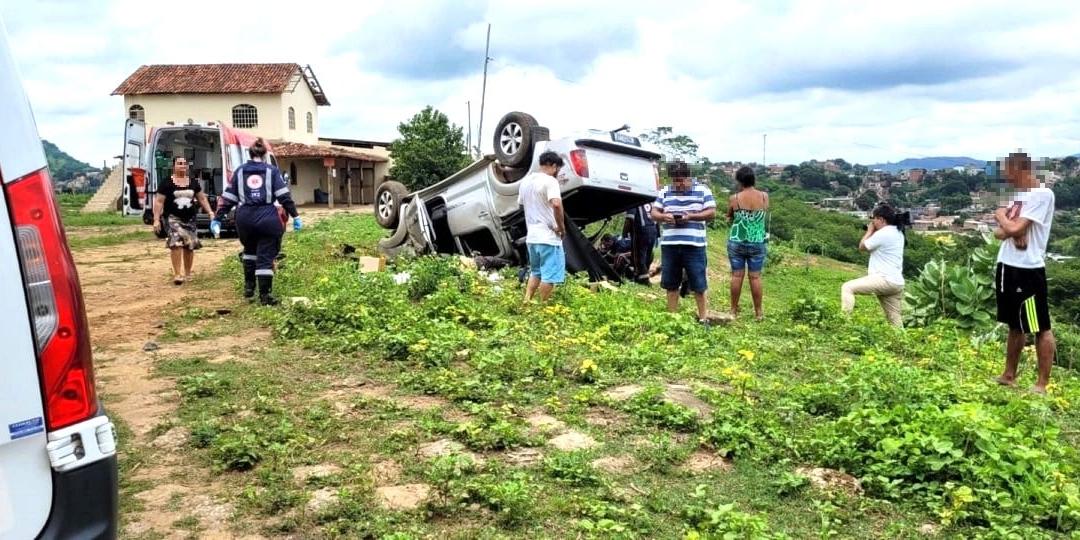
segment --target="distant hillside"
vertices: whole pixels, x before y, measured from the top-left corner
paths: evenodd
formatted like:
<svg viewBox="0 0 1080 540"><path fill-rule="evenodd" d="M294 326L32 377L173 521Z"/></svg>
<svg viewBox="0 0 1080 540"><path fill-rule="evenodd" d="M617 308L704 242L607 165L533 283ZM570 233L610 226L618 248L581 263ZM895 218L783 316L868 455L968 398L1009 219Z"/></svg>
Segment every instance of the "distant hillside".
<svg viewBox="0 0 1080 540"><path fill-rule="evenodd" d="M61 150L55 144L43 139L42 141L45 152L52 177L58 181L66 181L72 179L77 173L95 172L101 170L83 162L79 161Z"/></svg>
<svg viewBox="0 0 1080 540"><path fill-rule="evenodd" d="M985 167L986 161L967 157L928 157L926 158L910 158L894 163L874 164L866 166L871 169L880 169L888 172L895 173L903 170L921 168L930 170L945 169L960 166L972 166L980 168Z"/></svg>

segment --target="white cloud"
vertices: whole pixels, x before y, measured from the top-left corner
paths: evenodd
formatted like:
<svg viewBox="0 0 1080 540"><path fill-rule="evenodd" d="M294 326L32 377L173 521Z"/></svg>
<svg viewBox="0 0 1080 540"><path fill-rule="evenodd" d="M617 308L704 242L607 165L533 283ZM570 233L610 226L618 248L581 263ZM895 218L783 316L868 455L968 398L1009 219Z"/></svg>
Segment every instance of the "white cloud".
<svg viewBox="0 0 1080 540"><path fill-rule="evenodd" d="M312 64L333 105L321 111L322 135L376 139L393 139L397 124L431 103L465 126L467 100L472 102L474 128L479 121L485 23L494 24L483 145L490 150L491 132L502 113L517 109L532 113L554 134L584 127L612 128L628 122L636 133L657 125L670 125L700 142L702 153L713 159L761 160L762 133L768 133L767 162L789 162L836 156L863 163L932 155L965 155L986 159L1020 146L1042 156L1080 152L1080 115L1072 105L1080 96L1080 41L1073 37L1080 24L1080 7L1069 1L1018 4L1005 1L874 3L847 1L750 1L585 2L566 0L456 3L417 0L344 3L267 1L257 14L247 4L194 0L181 5L120 0L79 2L0 0L0 9L43 135L80 159L96 163L119 152L122 100L108 93L141 64L169 63L284 61Z"/></svg>

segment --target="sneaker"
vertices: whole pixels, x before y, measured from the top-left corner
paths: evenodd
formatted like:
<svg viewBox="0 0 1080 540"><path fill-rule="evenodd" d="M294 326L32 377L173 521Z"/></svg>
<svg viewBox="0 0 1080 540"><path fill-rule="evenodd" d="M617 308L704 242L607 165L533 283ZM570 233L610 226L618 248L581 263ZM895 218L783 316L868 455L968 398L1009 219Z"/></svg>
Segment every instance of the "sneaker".
<svg viewBox="0 0 1080 540"><path fill-rule="evenodd" d="M260 304L266 306L275 306L279 304L279 300L270 295L260 295Z"/></svg>

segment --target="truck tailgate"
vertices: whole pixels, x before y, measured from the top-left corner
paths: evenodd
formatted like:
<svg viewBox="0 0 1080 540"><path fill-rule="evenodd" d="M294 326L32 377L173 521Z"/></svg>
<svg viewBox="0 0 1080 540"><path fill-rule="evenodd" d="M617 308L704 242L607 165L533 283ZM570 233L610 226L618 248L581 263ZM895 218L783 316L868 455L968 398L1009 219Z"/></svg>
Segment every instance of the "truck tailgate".
<svg viewBox="0 0 1080 540"><path fill-rule="evenodd" d="M635 156L597 148L585 148L589 172L587 184L601 184L605 187L638 193L653 194L657 193L656 180L656 170L652 161L643 157Z"/></svg>

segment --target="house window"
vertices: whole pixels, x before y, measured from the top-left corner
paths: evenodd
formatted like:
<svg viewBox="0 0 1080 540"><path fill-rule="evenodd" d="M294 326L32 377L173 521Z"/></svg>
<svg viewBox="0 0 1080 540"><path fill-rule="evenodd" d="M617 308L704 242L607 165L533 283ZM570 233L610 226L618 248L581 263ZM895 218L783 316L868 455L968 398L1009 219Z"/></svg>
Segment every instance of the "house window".
<svg viewBox="0 0 1080 540"><path fill-rule="evenodd" d="M145 121L145 112L144 108L140 105L132 105L129 109L129 119L132 119L141 121Z"/></svg>
<svg viewBox="0 0 1080 540"><path fill-rule="evenodd" d="M298 181L297 176L297 169L295 163L290 163L289 169L290 171L290 185L297 185Z"/></svg>
<svg viewBox="0 0 1080 540"><path fill-rule="evenodd" d="M296 126L295 109L292 107L288 107L288 126L290 130L295 130Z"/></svg>
<svg viewBox="0 0 1080 540"><path fill-rule="evenodd" d="M255 106L248 104L241 104L233 107L232 112L232 123L234 128L254 128L258 126L258 119L257 110Z"/></svg>
<svg viewBox="0 0 1080 540"><path fill-rule="evenodd" d="M307 112L306 115L306 128L308 133L313 133L313 116L311 112Z"/></svg>

